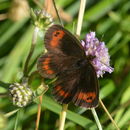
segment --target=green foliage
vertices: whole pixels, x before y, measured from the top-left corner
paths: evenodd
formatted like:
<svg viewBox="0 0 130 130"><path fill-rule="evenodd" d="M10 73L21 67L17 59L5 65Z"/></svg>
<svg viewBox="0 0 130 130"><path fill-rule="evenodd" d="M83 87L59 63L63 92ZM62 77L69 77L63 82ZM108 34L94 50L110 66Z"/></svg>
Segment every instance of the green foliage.
<svg viewBox="0 0 130 130"><path fill-rule="evenodd" d="M95 31L98 38L105 42L109 50L111 57L111 64L116 70L111 74L105 74L103 78L99 79L100 83L100 96L106 106L121 129L122 130L126 130L130 129L130 68L130 13L130 0L100 0L96 1L92 0L87 0L82 32L80 39L83 39L86 33L91 31L91 30ZM23 71L23 67L30 48L32 37L34 27L33 27L30 19L27 18L18 22L13 22L9 19L4 20L0 22L0 81L8 83L12 83L20 80ZM62 106L55 102L51 94L51 85L49 89L43 97L42 109L40 125L40 130L46 130L57 129L57 125L60 111ZM67 120L65 126L66 130L80 130L85 129L96 130L97 128L91 112L77 107L70 103L69 109L67 115ZM20 118L17 123L19 124L18 130L30 130L35 129L35 123L37 111L37 103L32 103L19 113ZM70 23L65 22L65 27L71 31L75 30L76 26L78 13L79 9L79 1L73 0L57 0L56 4L62 7L66 13L68 13L73 17L73 21ZM36 70L36 60L39 55L44 51L43 41L43 37L38 36L38 40L33 57L31 58L30 67L30 73ZM115 128L100 105L96 110L98 115L104 129L105 130L114 130ZM0 98L0 112L7 113L16 109L11 103L10 98ZM1 13L7 13L11 5L11 1L7 0L2 0L0 3L0 9ZM7 120L6 130L10 130L14 129L15 123L16 113ZM7 92L7 86L0 82L0 93L3 93ZM40 77L33 79L34 90L36 88L36 84L39 84ZM29 4L31 8L37 8L34 2L30 0ZM43 0L40 1L43 3Z"/></svg>

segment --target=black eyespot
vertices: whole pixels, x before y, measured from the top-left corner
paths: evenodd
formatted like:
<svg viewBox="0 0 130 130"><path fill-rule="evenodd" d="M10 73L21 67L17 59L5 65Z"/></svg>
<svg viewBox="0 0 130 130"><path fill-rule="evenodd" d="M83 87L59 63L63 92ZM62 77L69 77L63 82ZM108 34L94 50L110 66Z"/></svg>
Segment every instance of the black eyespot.
<svg viewBox="0 0 130 130"><path fill-rule="evenodd" d="M57 31L54 35L56 37L61 33Z"/></svg>
<svg viewBox="0 0 130 130"><path fill-rule="evenodd" d="M88 97L87 100L92 100L92 97Z"/></svg>

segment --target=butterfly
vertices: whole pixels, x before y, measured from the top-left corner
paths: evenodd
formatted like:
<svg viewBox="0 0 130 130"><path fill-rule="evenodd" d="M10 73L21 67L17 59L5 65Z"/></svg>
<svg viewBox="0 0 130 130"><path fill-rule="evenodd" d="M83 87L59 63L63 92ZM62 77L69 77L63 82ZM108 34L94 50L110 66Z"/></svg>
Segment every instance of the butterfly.
<svg viewBox="0 0 130 130"><path fill-rule="evenodd" d="M99 88L98 81L95 69L91 63L91 61L94 57L90 56L86 56L85 51L79 40L72 34L67 30L61 26L59 25L52 25L46 32L45 34L44 41L45 46L47 50L47 53L43 54L38 58L37 65L38 71L42 77L52 79L56 77L57 77L57 79L54 83L54 87L53 88L52 93L57 101L62 104L67 104L71 102L72 102L77 106L88 108L92 108L97 106L98 105L99 95Z"/></svg>

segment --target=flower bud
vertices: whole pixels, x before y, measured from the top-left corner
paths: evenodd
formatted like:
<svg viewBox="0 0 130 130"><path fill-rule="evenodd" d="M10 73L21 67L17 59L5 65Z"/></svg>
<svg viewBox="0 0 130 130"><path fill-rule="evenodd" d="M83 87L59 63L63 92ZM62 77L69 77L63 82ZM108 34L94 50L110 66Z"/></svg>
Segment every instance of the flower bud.
<svg viewBox="0 0 130 130"><path fill-rule="evenodd" d="M12 84L9 86L9 88L10 94L12 98L13 104L19 107L24 107L28 104L33 100L33 95L34 97L33 91L27 86L22 84L16 83Z"/></svg>
<svg viewBox="0 0 130 130"><path fill-rule="evenodd" d="M31 10L31 15L33 22L34 25L41 29L43 29L47 30L49 26L50 27L53 23L53 19L51 15L44 10L39 10L41 11L38 10L34 12L35 11Z"/></svg>

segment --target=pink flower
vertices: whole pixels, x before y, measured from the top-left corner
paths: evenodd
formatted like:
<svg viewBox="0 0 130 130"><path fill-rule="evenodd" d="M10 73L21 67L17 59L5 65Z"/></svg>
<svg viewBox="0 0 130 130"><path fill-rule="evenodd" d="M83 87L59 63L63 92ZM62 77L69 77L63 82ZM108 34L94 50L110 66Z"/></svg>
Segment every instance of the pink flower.
<svg viewBox="0 0 130 130"><path fill-rule="evenodd" d="M86 37L85 41L82 40L81 43L85 50L85 52L87 56L92 55L90 56L95 56L95 57L92 61L92 65L93 65L96 71L97 75L97 77L102 77L105 72L106 72L112 73L114 70L115 69L110 66L110 57L108 51L108 47L107 49L104 42L100 42L95 36L95 32L91 32L87 34Z"/></svg>

